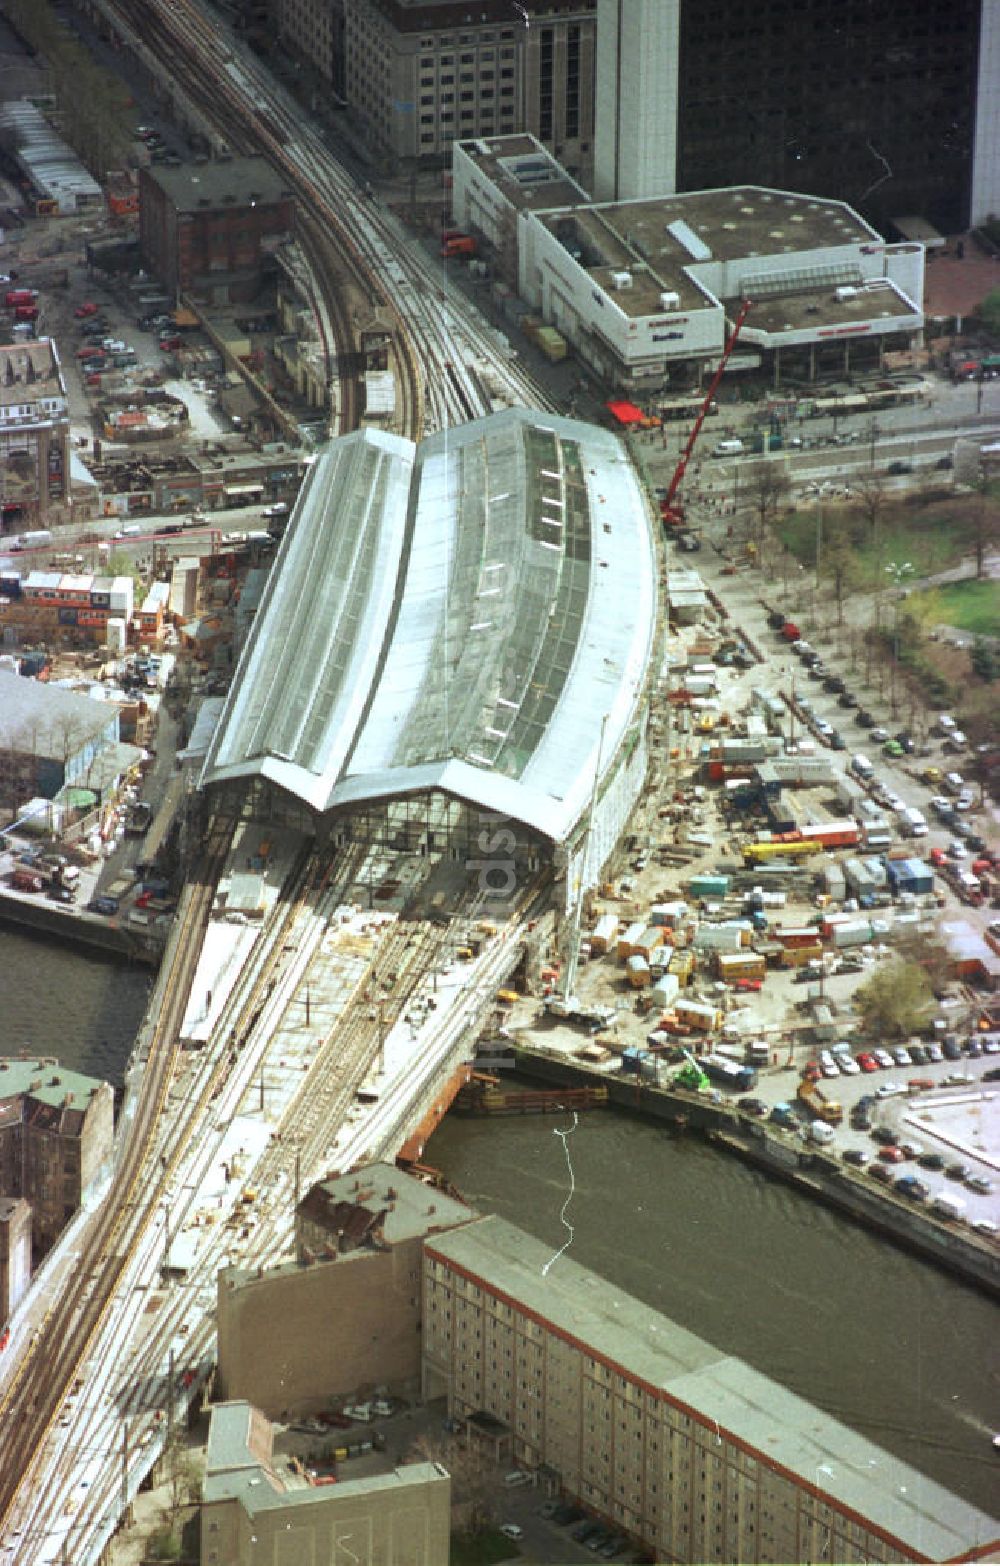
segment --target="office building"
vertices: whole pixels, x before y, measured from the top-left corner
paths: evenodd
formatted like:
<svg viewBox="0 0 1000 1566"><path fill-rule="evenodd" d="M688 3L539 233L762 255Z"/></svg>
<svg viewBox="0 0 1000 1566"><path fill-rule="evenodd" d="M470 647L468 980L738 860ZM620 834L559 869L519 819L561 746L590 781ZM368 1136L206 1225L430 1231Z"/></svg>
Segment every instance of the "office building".
<svg viewBox="0 0 1000 1566"><path fill-rule="evenodd" d="M946 233L958 232L1000 210L1000 11L994 0L887 0L884 4L757 0L751 5L728 0L597 0L598 58L595 139L596 195L603 200L748 183L801 190L847 202L884 231L899 219L918 214Z"/></svg>
<svg viewBox="0 0 1000 1566"><path fill-rule="evenodd" d="M662 1561L939 1562L993 1556L1000 1546L997 1522L736 1358L710 1345L502 1219L491 1216L424 1242L423 1391L427 1398L448 1394L449 1412L461 1419L482 1416L510 1432L512 1460L521 1467L544 1468L562 1487Z"/></svg>
<svg viewBox="0 0 1000 1566"><path fill-rule="evenodd" d="M472 7L464 0L338 0L331 6L323 0L282 0L279 25L285 45L324 75L362 118L372 147L394 160L408 159L434 166L447 159L454 139L513 132L527 126L572 169L589 171L592 149L594 59L594 0L524 0L480 0Z"/></svg>

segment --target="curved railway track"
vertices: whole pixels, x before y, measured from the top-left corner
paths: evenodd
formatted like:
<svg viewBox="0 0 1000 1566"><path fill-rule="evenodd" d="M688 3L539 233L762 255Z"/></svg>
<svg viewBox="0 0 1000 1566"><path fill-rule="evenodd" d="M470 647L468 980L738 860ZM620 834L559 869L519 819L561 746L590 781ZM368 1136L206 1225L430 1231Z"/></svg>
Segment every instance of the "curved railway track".
<svg viewBox="0 0 1000 1566"><path fill-rule="evenodd" d="M491 399L476 368L488 363L492 378L510 404L559 411L544 390L499 347L498 334L482 320L458 290L452 290L442 266L425 253L334 158L299 106L294 104L255 57L190 0L98 0L103 12L162 61L193 102L218 125L233 149L265 155L290 182L307 222L319 228L366 296L373 296L395 319L411 438L490 412ZM343 377L341 396L356 395Z"/></svg>

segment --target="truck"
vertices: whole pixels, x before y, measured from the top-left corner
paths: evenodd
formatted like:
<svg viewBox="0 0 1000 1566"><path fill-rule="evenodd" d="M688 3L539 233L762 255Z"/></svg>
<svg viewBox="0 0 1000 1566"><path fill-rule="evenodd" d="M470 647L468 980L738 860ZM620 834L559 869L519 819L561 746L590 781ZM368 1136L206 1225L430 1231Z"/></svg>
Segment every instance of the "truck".
<svg viewBox="0 0 1000 1566"><path fill-rule="evenodd" d="M814 1117L831 1126L841 1124L844 1117L843 1107L839 1101L827 1097L818 1083L805 1078L800 1082L797 1092L798 1098Z"/></svg>
<svg viewBox="0 0 1000 1566"><path fill-rule="evenodd" d="M899 814L900 823L905 834L911 837L926 836L928 832L928 824L922 812L913 807L905 807Z"/></svg>
<svg viewBox="0 0 1000 1566"><path fill-rule="evenodd" d="M751 1091L757 1085L757 1073L753 1067L716 1054L699 1057L699 1065L712 1083L729 1091L743 1093Z"/></svg>
<svg viewBox="0 0 1000 1566"><path fill-rule="evenodd" d="M20 306L31 306L39 295L36 290L20 288L6 290L4 297L4 303L7 308L14 309Z"/></svg>

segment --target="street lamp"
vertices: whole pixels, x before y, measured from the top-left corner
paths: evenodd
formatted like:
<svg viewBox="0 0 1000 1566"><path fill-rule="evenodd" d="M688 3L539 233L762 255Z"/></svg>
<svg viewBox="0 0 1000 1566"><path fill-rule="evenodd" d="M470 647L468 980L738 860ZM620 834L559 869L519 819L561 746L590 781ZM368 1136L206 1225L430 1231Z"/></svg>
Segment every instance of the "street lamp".
<svg viewBox="0 0 1000 1566"><path fill-rule="evenodd" d="M877 441L881 432L877 419L873 418L870 423L869 428L870 456L869 466L873 471L875 462L875 450Z"/></svg>

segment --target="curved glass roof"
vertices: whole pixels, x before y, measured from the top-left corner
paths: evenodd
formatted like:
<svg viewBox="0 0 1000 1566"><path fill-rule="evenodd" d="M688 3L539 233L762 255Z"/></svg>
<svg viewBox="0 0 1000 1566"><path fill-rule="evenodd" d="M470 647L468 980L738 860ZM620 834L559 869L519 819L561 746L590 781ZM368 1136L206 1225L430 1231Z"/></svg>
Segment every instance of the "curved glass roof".
<svg viewBox="0 0 1000 1566"><path fill-rule="evenodd" d="M417 447L400 438L366 430L331 443L309 472L206 763L203 784L259 773L321 812L366 799L437 789L508 815L557 840L569 831L590 797L603 717L609 717L602 766L605 771L634 716L651 654L656 612L655 562L648 507L619 437L591 425L520 410L509 410L432 437Z"/></svg>

